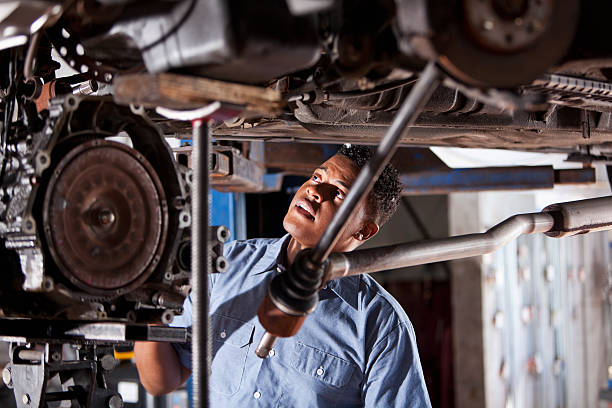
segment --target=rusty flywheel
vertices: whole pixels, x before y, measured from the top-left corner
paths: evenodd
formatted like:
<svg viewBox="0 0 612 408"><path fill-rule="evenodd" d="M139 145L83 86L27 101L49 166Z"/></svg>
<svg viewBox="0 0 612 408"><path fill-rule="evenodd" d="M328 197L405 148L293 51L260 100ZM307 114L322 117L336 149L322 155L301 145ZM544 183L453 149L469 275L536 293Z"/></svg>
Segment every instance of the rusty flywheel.
<svg viewBox="0 0 612 408"><path fill-rule="evenodd" d="M69 152L57 165L47 187L43 208L44 230L51 254L62 273L74 284L87 292L100 295L121 294L140 284L152 273L159 261L166 241L168 218L165 195L159 179L151 165L139 152L125 145L104 140L95 140L80 145Z"/></svg>

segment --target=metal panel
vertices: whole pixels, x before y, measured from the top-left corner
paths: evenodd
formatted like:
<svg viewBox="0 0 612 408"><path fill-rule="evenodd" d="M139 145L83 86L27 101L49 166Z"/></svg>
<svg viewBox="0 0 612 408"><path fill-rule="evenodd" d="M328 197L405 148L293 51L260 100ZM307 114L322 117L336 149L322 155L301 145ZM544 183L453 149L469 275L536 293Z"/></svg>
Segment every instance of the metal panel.
<svg viewBox="0 0 612 408"><path fill-rule="evenodd" d="M542 407L597 407L599 388L606 378L604 319L602 310L608 265L608 236L603 232L555 240L541 235L523 236L492 256L484 258L483 270L485 285L483 306L486 367L484 375L487 380L487 406Z"/></svg>

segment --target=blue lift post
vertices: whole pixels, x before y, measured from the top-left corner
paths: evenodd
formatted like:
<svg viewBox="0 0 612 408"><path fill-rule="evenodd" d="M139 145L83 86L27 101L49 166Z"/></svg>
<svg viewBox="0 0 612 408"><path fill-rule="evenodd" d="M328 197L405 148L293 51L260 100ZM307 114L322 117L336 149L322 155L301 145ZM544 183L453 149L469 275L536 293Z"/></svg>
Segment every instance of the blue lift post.
<svg viewBox="0 0 612 408"><path fill-rule="evenodd" d="M211 221L210 225L224 225L230 230L230 240L246 239L246 220L245 197L243 193L219 192L211 189Z"/></svg>

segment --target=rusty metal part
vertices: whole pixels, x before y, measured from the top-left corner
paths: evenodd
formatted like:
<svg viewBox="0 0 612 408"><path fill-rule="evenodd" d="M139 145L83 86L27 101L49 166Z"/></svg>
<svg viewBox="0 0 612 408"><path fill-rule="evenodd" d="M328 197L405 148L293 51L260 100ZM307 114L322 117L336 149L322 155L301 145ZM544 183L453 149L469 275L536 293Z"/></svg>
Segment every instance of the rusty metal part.
<svg viewBox="0 0 612 408"><path fill-rule="evenodd" d="M554 170L554 184L575 184L596 183L596 175L595 168L589 167L586 167L578 169L560 169Z"/></svg>
<svg viewBox="0 0 612 408"><path fill-rule="evenodd" d="M499 1L495 0L484 2L472 0L464 0L461 7L449 13L449 5L443 1L428 2L428 8L432 16L432 44L438 55L439 64L450 74L461 81L474 86L507 88L528 83L539 76L564 55L572 42L578 21L579 0L544 0L527 4L526 0Z"/></svg>
<svg viewBox="0 0 612 408"><path fill-rule="evenodd" d="M49 101L54 98L60 95L65 95L74 92L69 83L61 79L57 80L53 80L49 82L42 84L41 89L37 97L34 99L36 106L38 112L49 108ZM93 83L96 85L89 84L89 87L96 87L97 90L97 84Z"/></svg>
<svg viewBox="0 0 612 408"><path fill-rule="evenodd" d="M141 154L122 144L101 140L95 140L76 147L61 160L50 179L44 202L44 230L51 254L66 278L79 287L93 294L123 293L138 285L150 275L158 263L165 244L168 220L167 205L163 188L154 170Z"/></svg>
<svg viewBox="0 0 612 408"><path fill-rule="evenodd" d="M122 104L139 104L150 107L162 106L173 109L189 109L198 108L213 101L219 101L229 104L244 106L247 113L269 114L274 115L280 113L284 105L280 92L273 89L226 82L204 78L167 73L159 74L134 74L121 76L116 79L114 97L116 102ZM230 114L228 118L234 116Z"/></svg>
<svg viewBox="0 0 612 408"><path fill-rule="evenodd" d="M609 230L612 225L612 196L561 203L553 204L544 208L543 212L551 215L554 219L554 225L552 229L545 234L548 236L558 238L568 236L587 233L596 231Z"/></svg>
<svg viewBox="0 0 612 408"><path fill-rule="evenodd" d="M213 150L211 153L211 166L210 171L211 181L211 185L215 190L225 192L256 192L264 190L264 169L263 164L244 157L238 149L224 146L213 146ZM188 166L191 162L192 146L184 146L172 149L176 153L184 155L187 157Z"/></svg>
<svg viewBox="0 0 612 408"><path fill-rule="evenodd" d="M509 53L517 52L530 46L536 42L548 28L557 0L530 1L526 0L494 0L490 1L470 0L463 0L463 6L466 28L470 34L481 46L494 52Z"/></svg>
<svg viewBox="0 0 612 408"><path fill-rule="evenodd" d="M42 85L41 91L39 95L35 100L36 107L38 112L48 109L49 105L49 100L56 97L55 86L56 81L52 81Z"/></svg>

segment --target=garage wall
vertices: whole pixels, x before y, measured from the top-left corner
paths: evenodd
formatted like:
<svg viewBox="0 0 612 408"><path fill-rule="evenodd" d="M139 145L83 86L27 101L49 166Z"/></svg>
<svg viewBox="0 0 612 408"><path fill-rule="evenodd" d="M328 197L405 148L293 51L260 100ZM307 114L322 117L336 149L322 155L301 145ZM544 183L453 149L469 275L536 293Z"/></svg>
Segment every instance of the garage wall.
<svg viewBox="0 0 612 408"><path fill-rule="evenodd" d="M548 238L542 234L524 236L489 255L375 274L376 278L399 300L414 324L426 380L434 407L595 407L608 405L599 401L599 391L607 386L607 369L611 353L606 348L606 333L611 334L610 322L606 315L610 264L609 233L593 233L561 239ZM586 190L578 188L533 192L458 193L447 196L409 197L409 201L421 222L420 228L405 205L401 205L397 214L367 246L377 246L424 239L423 224L429 237L434 238L484 231L514 214L539 211L550 203L609 194L608 186Z"/></svg>

